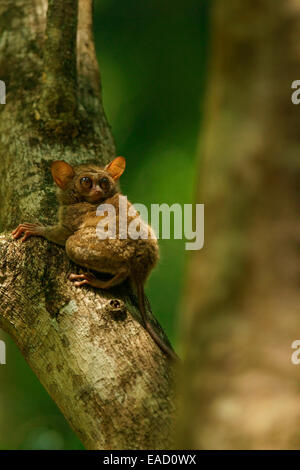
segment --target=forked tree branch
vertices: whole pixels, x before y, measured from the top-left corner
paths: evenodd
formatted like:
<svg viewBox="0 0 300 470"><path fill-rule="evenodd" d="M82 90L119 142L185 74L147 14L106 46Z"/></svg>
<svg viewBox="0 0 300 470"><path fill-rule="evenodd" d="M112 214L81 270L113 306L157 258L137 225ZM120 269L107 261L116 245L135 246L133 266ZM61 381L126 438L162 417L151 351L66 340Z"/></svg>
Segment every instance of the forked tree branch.
<svg viewBox="0 0 300 470"><path fill-rule="evenodd" d="M68 280L68 273L75 268L66 257L64 249L44 240L32 239L23 244L10 238L9 231L22 221L40 221L52 224L57 210L49 168L51 160L64 159L72 163L91 161L105 162L114 156L114 144L101 103L99 80L91 28L91 1L79 0L78 32L76 29L76 1L51 0L46 27L47 0L8 0L0 6L0 25L6 39L0 42L0 63L1 77L8 85L7 104L0 107L0 133L2 137L0 152L1 229L3 233L0 240L0 326L12 336L30 366L59 407L86 447L91 449L170 448L173 444L174 392L174 368L143 328L135 297L127 284L108 292L86 288L78 291ZM58 82L58 76L69 83L70 101ZM55 95L66 112L50 106ZM69 127L64 119L74 108L74 119ZM60 31L62 10L71 8ZM62 62L67 51L70 67L65 68ZM74 58L74 39L77 35L78 56ZM74 69L74 59L77 66L77 79Z"/></svg>
<svg viewBox="0 0 300 470"><path fill-rule="evenodd" d="M46 23L46 29L43 50L43 66L41 94L39 110L46 129L61 134L72 131L72 133L76 132L78 125L77 77L76 54L77 21L78 15L78 0L67 0L60 2L53 0L48 0L48 5Z"/></svg>

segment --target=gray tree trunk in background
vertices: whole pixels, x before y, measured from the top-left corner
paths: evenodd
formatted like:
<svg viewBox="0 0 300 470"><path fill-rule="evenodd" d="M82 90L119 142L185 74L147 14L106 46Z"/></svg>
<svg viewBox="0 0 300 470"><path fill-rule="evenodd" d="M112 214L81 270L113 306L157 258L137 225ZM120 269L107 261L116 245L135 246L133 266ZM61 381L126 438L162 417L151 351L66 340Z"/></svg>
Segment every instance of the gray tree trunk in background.
<svg viewBox="0 0 300 470"><path fill-rule="evenodd" d="M185 394L181 440L187 448L299 448L300 391L299 386L300 367L291 364L291 343L300 337L300 243L300 107L291 103L291 83L300 77L300 3L292 0L282 2L243 0L220 0L212 3L212 31L206 107L200 139L200 161L197 184L197 203L205 203L205 248L190 256L184 302L184 320L188 357L185 378Z"/></svg>
<svg viewBox="0 0 300 470"><path fill-rule="evenodd" d="M93 160L103 164L116 155L111 132L103 111L99 77L92 32L92 6L89 0L50 0L47 16L47 0L6 0L0 4L0 77L7 85L6 105L0 105L0 179L1 203L0 220L2 234L0 238L0 327L11 335L27 361L86 447L90 449L122 449L167 448L172 446L174 402L173 382L174 371L169 362L144 329L134 296L126 285L108 292L96 291L91 288L75 289L68 280L68 276L75 268L66 257L64 249L41 239L33 238L24 243L13 241L9 233L17 224L24 221L54 223L57 208L50 170L51 160L63 159L76 164ZM120 302L111 302L116 297Z"/></svg>

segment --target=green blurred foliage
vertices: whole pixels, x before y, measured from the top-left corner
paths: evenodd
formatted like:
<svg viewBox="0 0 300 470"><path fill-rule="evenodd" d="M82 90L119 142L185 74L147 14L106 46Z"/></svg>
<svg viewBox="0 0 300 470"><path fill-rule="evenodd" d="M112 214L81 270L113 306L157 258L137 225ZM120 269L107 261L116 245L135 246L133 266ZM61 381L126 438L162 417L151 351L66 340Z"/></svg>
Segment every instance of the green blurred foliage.
<svg viewBox="0 0 300 470"><path fill-rule="evenodd" d="M199 129L201 96L205 80L205 68L207 45L207 2L196 0L179 1L153 0L147 2L107 0L96 0L95 36L103 85L104 106L116 140L117 153L127 157L127 168L122 180L122 189L131 201L149 205L153 203L192 203L197 138ZM175 332L185 253L183 240L162 240L160 244L161 250L161 262L148 283L147 290L155 313L172 341L176 340Z"/></svg>
<svg viewBox="0 0 300 470"><path fill-rule="evenodd" d="M115 137L117 152L127 157L127 169L122 178L122 190L133 203L144 203L149 207L151 203L192 203L197 140L200 121L200 107L204 84L207 49L208 2L201 0L153 0L146 2L135 0L95 0L95 38L102 79L104 106ZM0 368L0 449L79 449L83 448L57 408L23 359L21 355L9 338L0 331L0 339L5 339L7 346L7 365ZM180 295L183 283L185 251L184 240L160 240L161 262L152 275L146 288L153 310L173 343L176 347L176 328Z"/></svg>

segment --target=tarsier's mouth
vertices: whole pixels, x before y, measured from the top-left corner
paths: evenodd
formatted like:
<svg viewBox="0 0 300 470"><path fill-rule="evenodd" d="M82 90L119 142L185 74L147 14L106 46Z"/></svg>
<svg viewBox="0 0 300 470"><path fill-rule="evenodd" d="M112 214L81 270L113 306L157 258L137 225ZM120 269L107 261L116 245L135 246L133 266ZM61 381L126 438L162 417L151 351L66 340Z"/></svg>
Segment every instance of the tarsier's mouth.
<svg viewBox="0 0 300 470"><path fill-rule="evenodd" d="M100 202L103 198L104 197L102 193L95 193L93 194L88 196L87 199L88 200L92 202Z"/></svg>

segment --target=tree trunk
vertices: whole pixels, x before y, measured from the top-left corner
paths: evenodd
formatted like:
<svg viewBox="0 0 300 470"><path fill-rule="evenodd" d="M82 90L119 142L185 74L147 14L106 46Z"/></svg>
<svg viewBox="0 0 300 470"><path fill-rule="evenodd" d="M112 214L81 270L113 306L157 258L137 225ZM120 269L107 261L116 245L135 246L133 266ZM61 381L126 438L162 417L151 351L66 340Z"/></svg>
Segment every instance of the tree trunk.
<svg viewBox="0 0 300 470"><path fill-rule="evenodd" d="M90 0L48 0L6 0L0 4L0 73L7 86L6 105L1 105L0 136L1 204L0 221L2 233L0 237L0 326L11 335L29 364L84 444L88 449L122 449L167 448L172 446L174 403L174 368L150 337L143 327L136 299L128 285L106 292L89 288L75 289L68 280L68 275L77 268L67 259L64 249L41 239L33 238L23 243L12 240L9 231L22 221L54 223L57 207L50 170L51 160L63 159L73 164L93 161L103 164L115 156L113 138L102 107L100 83L92 32L92 5ZM154 325L164 335L154 318Z"/></svg>
<svg viewBox="0 0 300 470"><path fill-rule="evenodd" d="M206 107L200 147L201 161L198 180L197 201L205 204L205 248L191 255L184 301L187 345L192 344L187 355L184 420L181 432L185 446L200 448L299 448L299 422L300 410L299 371L291 362L291 341L299 339L300 271L299 235L300 231L300 201L299 142L300 108L291 103L291 83L299 77L300 48L298 42L300 31L300 3L289 0L283 2L243 0L220 0L212 3L212 43Z"/></svg>

